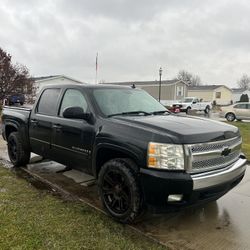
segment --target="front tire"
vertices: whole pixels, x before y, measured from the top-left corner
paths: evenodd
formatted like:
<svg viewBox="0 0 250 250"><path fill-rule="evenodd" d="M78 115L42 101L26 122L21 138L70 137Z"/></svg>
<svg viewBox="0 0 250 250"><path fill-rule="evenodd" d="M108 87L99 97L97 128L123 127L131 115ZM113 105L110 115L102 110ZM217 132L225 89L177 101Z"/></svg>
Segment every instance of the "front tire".
<svg viewBox="0 0 250 250"><path fill-rule="evenodd" d="M30 157L30 151L26 149L22 142L21 138L18 132L12 132L9 136L7 142L8 140L8 154L11 162L12 162L15 167L24 166L29 163Z"/></svg>
<svg viewBox="0 0 250 250"><path fill-rule="evenodd" d="M102 203L106 211L110 215L116 220L122 223L132 223L136 221L143 211L143 200L142 195L139 184L136 174L136 166L130 159L116 158L118 159L113 159L104 164L101 169L99 174L98 183L99 192Z"/></svg>
<svg viewBox="0 0 250 250"><path fill-rule="evenodd" d="M235 116L233 113L227 113L225 117L227 120L227 121L232 122L234 121L236 117Z"/></svg>

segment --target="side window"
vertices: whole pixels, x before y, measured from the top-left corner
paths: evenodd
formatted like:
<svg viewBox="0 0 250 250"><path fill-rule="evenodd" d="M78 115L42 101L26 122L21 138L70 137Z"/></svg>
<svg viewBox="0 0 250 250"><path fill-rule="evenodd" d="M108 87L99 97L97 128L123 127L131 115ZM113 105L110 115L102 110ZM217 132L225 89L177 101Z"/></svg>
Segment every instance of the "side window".
<svg viewBox="0 0 250 250"><path fill-rule="evenodd" d="M221 92L216 92L216 98L219 99L221 98Z"/></svg>
<svg viewBox="0 0 250 250"><path fill-rule="evenodd" d="M61 104L60 111L59 115L62 117L63 115L63 111L66 109L64 108L73 107L80 107L86 112L88 106L85 98L81 92L77 90L73 89L67 89L65 93Z"/></svg>
<svg viewBox="0 0 250 250"><path fill-rule="evenodd" d="M246 109L246 104L238 104L234 106L234 108L239 109Z"/></svg>
<svg viewBox="0 0 250 250"><path fill-rule="evenodd" d="M46 89L42 94L39 101L37 108L37 113L47 115L56 115L57 111L56 109L59 95L60 93L60 89Z"/></svg>
<svg viewBox="0 0 250 250"><path fill-rule="evenodd" d="M183 86L177 86L177 96L183 96L184 88Z"/></svg>

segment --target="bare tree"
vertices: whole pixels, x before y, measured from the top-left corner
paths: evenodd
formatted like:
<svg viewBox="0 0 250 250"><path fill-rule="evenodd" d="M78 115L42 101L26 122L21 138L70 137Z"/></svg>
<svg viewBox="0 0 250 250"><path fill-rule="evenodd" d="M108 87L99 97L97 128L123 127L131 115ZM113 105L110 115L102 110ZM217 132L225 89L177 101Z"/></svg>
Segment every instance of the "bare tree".
<svg viewBox="0 0 250 250"><path fill-rule="evenodd" d="M25 98L29 98L33 97L34 93L33 88L33 81L30 76L29 73L28 69L24 66L20 64L13 64L11 61L11 55L6 52L1 48L0 49L0 100L2 100L8 96L10 95L17 94L23 94L27 97Z"/></svg>
<svg viewBox="0 0 250 250"><path fill-rule="evenodd" d="M197 75L193 75L193 74L189 72L184 70L180 70L177 76L177 79L180 80L181 80L192 86L197 86L201 85L201 80L199 76Z"/></svg>
<svg viewBox="0 0 250 250"><path fill-rule="evenodd" d="M250 89L250 78L247 74L243 74L241 78L239 79L237 83L239 87L244 89L247 90L245 89Z"/></svg>

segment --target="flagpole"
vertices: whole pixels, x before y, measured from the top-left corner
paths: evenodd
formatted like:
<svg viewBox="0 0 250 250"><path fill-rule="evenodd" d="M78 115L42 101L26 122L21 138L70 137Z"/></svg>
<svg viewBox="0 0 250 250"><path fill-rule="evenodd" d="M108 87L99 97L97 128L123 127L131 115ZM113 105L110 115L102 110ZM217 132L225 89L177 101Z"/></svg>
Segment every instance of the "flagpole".
<svg viewBox="0 0 250 250"><path fill-rule="evenodd" d="M96 58L96 73L95 80L95 84L97 84L97 79L98 65L98 53L97 51Z"/></svg>

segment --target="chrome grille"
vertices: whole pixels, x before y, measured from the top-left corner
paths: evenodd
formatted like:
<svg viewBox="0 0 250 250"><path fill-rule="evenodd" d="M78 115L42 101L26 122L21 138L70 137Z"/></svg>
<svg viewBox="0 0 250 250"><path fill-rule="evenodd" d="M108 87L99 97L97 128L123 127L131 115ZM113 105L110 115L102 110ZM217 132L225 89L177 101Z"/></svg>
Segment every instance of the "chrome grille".
<svg viewBox="0 0 250 250"><path fill-rule="evenodd" d="M199 144L195 144L191 145L191 147L192 153L208 151L222 149L220 148L227 147L231 147L235 145L236 144L241 144L241 137L237 137L232 139L227 140L209 143Z"/></svg>
<svg viewBox="0 0 250 250"><path fill-rule="evenodd" d="M193 173L202 172L225 168L237 161L241 153L241 145L242 141L240 136L232 139L214 142L209 143L197 144L188 145L188 150L190 154L191 160L189 163L189 167L188 172ZM222 152L225 152L224 156Z"/></svg>

